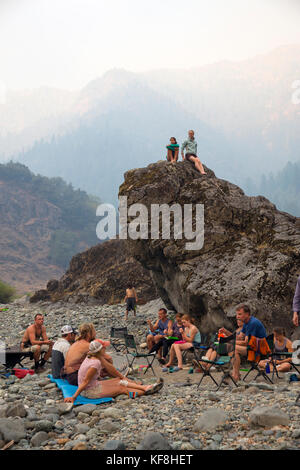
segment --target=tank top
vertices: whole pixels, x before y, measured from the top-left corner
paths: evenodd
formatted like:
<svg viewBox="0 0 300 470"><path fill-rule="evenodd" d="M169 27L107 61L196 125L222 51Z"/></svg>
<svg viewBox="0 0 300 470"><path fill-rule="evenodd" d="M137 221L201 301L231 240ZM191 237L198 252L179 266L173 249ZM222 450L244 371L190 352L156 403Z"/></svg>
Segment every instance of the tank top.
<svg viewBox="0 0 300 470"><path fill-rule="evenodd" d="M277 353L283 352L282 353L288 352L288 349L286 345L287 343L287 338L285 338L282 346L279 346L278 342L275 339L274 344L274 349L276 353ZM277 356L275 357L280 359L278 360L282 360L286 357L282 356Z"/></svg>
<svg viewBox="0 0 300 470"><path fill-rule="evenodd" d="M168 328L169 319L166 319L164 323L162 320L159 320L157 330L158 328L158 330L160 334L164 334L164 330L167 330Z"/></svg>
<svg viewBox="0 0 300 470"><path fill-rule="evenodd" d="M198 329L197 332L194 338L193 343L199 343L200 345L201 341L201 335ZM186 336L190 338L191 334L190 333L190 328L189 330L185 330Z"/></svg>

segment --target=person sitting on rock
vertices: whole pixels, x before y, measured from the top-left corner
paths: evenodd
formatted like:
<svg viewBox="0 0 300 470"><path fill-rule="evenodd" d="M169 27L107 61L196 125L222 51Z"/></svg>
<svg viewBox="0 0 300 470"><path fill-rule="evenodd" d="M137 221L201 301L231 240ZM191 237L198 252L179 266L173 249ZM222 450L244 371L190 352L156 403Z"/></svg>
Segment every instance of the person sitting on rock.
<svg viewBox="0 0 300 470"><path fill-rule="evenodd" d="M36 314L34 320L34 324L31 325L26 329L22 339L21 346L21 350L25 352L32 352L33 354L35 364L33 369L37 370L39 368L44 366L49 358L51 357L53 342L49 340L46 333L46 329L44 325L44 318L42 314ZM45 353L44 357L40 361L40 358L43 353Z"/></svg>
<svg viewBox="0 0 300 470"><path fill-rule="evenodd" d="M200 348L201 342L201 336L200 332L196 326L194 325L194 321L192 317L188 315L183 315L182 319L182 323L184 328L178 328L182 336L182 341L175 341L172 345L170 351L170 355L169 360L166 366L163 370L164 371L171 367L174 361L176 355L178 364L172 371L177 371L181 370L183 366L182 361L182 351L187 350L195 346Z"/></svg>
<svg viewBox="0 0 300 470"><path fill-rule="evenodd" d="M251 315L251 311L248 305L243 304L238 306L236 310L237 314L244 324L240 334L240 339L236 341L232 376L235 381L240 380L240 372L241 356L248 356L248 343L251 335L252 336L259 339L266 339L266 331L264 325L258 319Z"/></svg>
<svg viewBox="0 0 300 470"><path fill-rule="evenodd" d="M197 155L197 143L194 136L194 132L195 131L191 130L188 133L188 139L184 141L181 148L181 151L183 162L185 159L193 163L196 169L203 175L207 174L206 173L202 164L200 160ZM184 156L184 154L185 149L186 150L186 154Z"/></svg>
<svg viewBox="0 0 300 470"><path fill-rule="evenodd" d="M167 331L172 329L172 322L167 316L167 311L165 308L161 308L158 313L158 319L153 326L152 322L148 319L147 321L149 328L149 333L146 339L148 348L150 352L154 345L158 343L167 333ZM159 350L158 355L161 358L161 354Z"/></svg>
<svg viewBox="0 0 300 470"><path fill-rule="evenodd" d="M274 339L274 352L278 354L273 358L273 362L269 359L263 360L259 362L259 366L261 369L265 369L268 362L271 372L273 369L273 364L274 364L278 372L288 372L291 368L292 357L287 357L279 354L284 353L293 353L293 348L292 343L289 339L285 337L285 333L284 328L280 327L276 327L273 329Z"/></svg>
<svg viewBox="0 0 300 470"><path fill-rule="evenodd" d="M170 144L166 146L167 150L167 161L171 163L176 163L178 160L179 150L179 146L175 137L171 137L170 140Z"/></svg>
<svg viewBox="0 0 300 470"><path fill-rule="evenodd" d="M179 328L183 328L182 319L183 313L176 313L175 320L172 325L171 329L165 330L165 335L159 342L155 344L150 351L150 353L157 352L162 348L162 356L158 359L161 364L165 364L167 362L166 359L170 348L175 341L182 340L182 335Z"/></svg>
<svg viewBox="0 0 300 470"><path fill-rule="evenodd" d="M126 295L124 301L125 303L126 301L126 306L125 321L127 321L128 317L128 312L132 310L134 314L134 317L136 317L136 311L138 299L137 296L135 289L131 283L128 286L127 290L126 288Z"/></svg>
<svg viewBox="0 0 300 470"><path fill-rule="evenodd" d="M75 341L77 331L69 325L66 325L61 328L61 337L54 343L52 351L52 375L55 380L61 378L61 373L64 366L67 353L71 346Z"/></svg>
<svg viewBox="0 0 300 470"><path fill-rule="evenodd" d="M73 403L79 395L92 399L98 398L113 397L123 394L129 395L127 397L133 398L158 392L163 386L163 380L161 379L153 385L144 386L138 384L133 381L129 380L114 368L112 364L107 364L105 357L105 347L99 341L90 341L87 356L81 364L78 374L78 389L72 397L65 398L64 402L69 402ZM111 375L116 378L105 380L101 380L101 372L103 365L108 368Z"/></svg>

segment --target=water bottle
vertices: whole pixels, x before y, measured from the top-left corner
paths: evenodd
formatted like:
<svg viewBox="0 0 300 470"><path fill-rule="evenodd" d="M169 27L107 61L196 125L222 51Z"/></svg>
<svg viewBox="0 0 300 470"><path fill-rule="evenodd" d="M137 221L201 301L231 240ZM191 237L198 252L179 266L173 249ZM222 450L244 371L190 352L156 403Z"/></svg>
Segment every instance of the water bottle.
<svg viewBox="0 0 300 470"><path fill-rule="evenodd" d="M267 362L265 370L265 371L268 375L270 372L270 367L269 362Z"/></svg>

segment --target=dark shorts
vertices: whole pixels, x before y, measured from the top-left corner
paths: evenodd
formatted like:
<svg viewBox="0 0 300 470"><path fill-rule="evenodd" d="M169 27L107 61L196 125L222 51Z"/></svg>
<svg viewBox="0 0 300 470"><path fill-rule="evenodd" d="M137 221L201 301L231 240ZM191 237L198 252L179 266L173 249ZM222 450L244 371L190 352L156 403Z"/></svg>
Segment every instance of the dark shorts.
<svg viewBox="0 0 300 470"><path fill-rule="evenodd" d="M130 298L128 298L127 301L127 311L133 310L134 312L136 308L136 301L134 297Z"/></svg>
<svg viewBox="0 0 300 470"><path fill-rule="evenodd" d="M67 380L70 385L73 385L78 386L78 371L76 371L70 374L66 374L62 377Z"/></svg>
<svg viewBox="0 0 300 470"><path fill-rule="evenodd" d="M189 160L190 157L193 157L198 158L197 155L196 155L192 153L186 153L185 157L187 161L188 160Z"/></svg>

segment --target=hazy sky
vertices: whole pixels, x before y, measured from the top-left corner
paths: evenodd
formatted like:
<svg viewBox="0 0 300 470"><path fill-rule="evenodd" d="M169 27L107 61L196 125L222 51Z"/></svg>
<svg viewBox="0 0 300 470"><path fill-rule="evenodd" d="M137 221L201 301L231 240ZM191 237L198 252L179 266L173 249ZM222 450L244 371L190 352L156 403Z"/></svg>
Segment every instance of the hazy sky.
<svg viewBox="0 0 300 470"><path fill-rule="evenodd" d="M236 60L243 59L268 51L280 45L300 43L300 0L0 0L0 88L18 89L48 86L75 90L112 68L124 68L136 72L159 68L187 68L226 59Z"/></svg>

